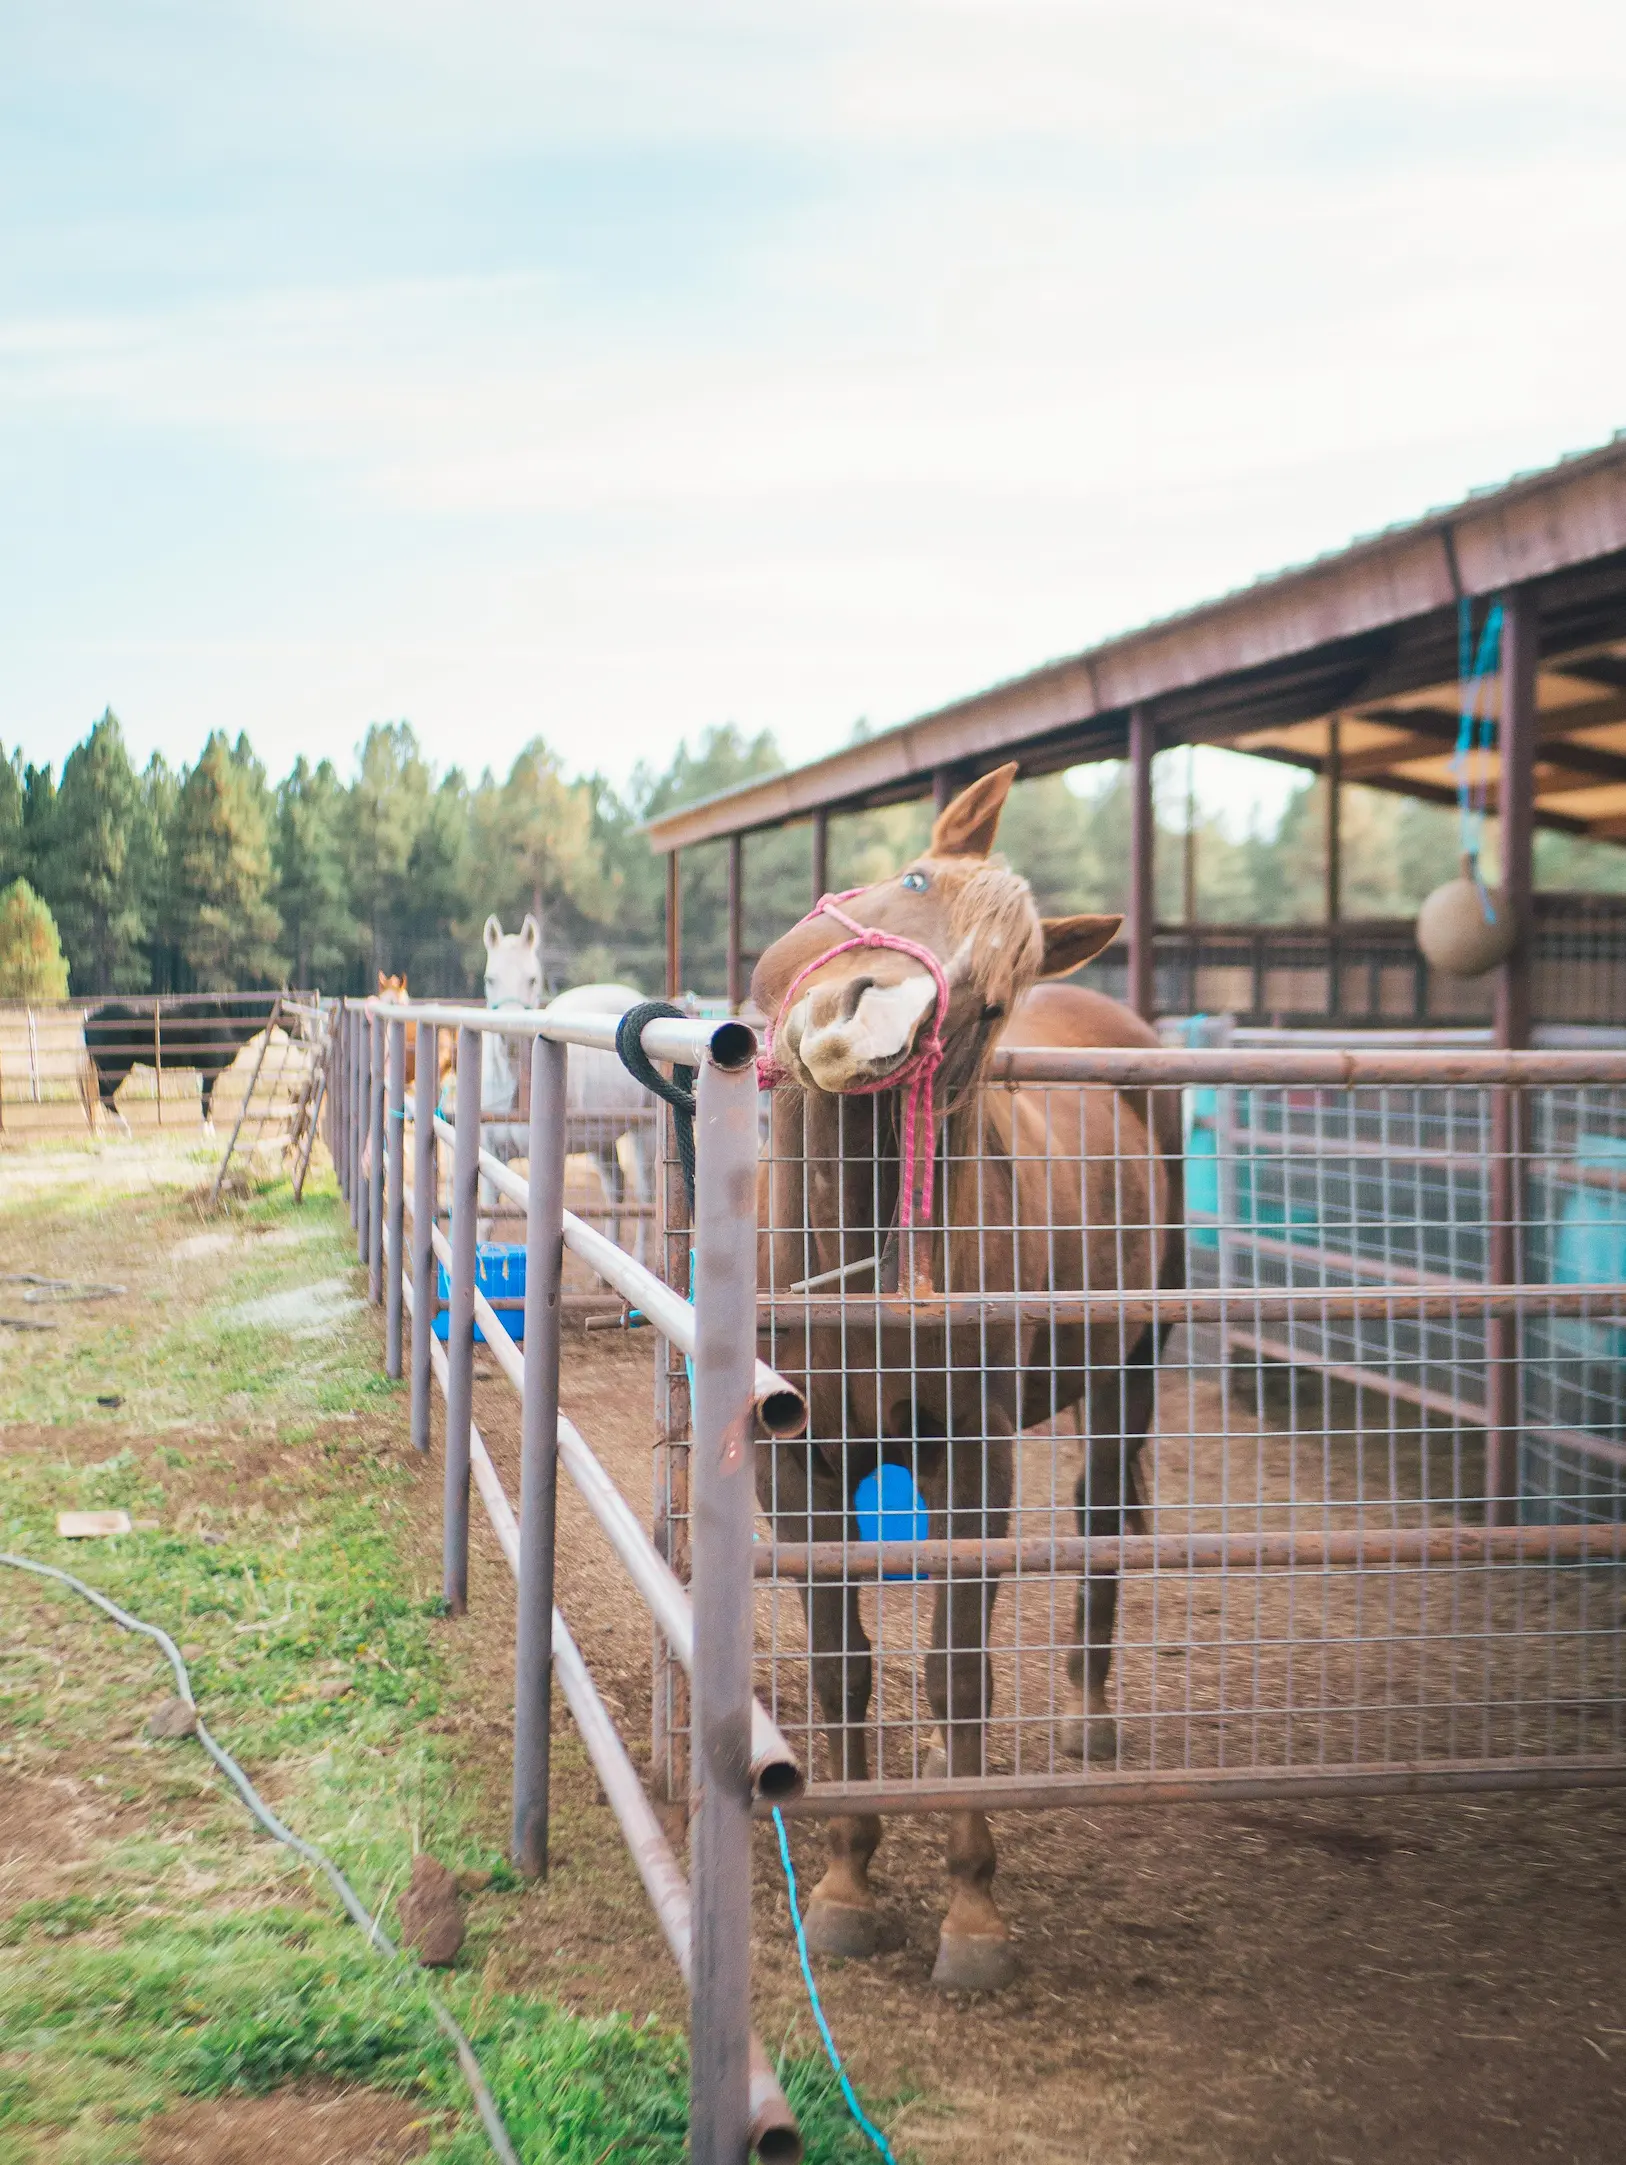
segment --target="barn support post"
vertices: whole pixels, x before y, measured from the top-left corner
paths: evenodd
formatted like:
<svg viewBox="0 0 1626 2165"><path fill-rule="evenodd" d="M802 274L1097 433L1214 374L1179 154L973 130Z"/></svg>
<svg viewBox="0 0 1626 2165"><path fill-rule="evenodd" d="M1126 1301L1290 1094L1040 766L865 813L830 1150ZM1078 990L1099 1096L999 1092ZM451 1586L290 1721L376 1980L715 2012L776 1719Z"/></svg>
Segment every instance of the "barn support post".
<svg viewBox="0 0 1626 2165"><path fill-rule="evenodd" d="M448 1316L443 1525L443 1594L449 1614L462 1615L467 1609L470 1470L474 1336L473 1302L476 1272L482 1058L481 1032L460 1026L457 1035L457 1113L454 1136L451 1206L451 1259Z"/></svg>
<svg viewBox="0 0 1626 2165"><path fill-rule="evenodd" d="M666 945L666 997L671 1000L680 999L682 974L681 957L681 852L674 848L667 854L665 927Z"/></svg>
<svg viewBox="0 0 1626 2165"><path fill-rule="evenodd" d="M1504 597L1497 802L1501 874L1497 906L1515 927L1513 948L1496 973L1494 1035L1498 1049L1521 1049L1529 1043L1529 963L1533 892L1532 861L1538 634L1536 599L1530 588L1515 588ZM1516 1318L1494 1318L1488 1326L1488 1414L1486 1435L1485 1516L1487 1524L1511 1523L1517 1512L1522 1327ZM1525 1199L1525 1105L1518 1090L1503 1087L1492 1092L1491 1127L1489 1277L1498 1284L1518 1283L1522 1262L1520 1231Z"/></svg>
<svg viewBox="0 0 1626 2165"><path fill-rule="evenodd" d="M520 1540L516 1648L512 1861L527 1877L547 1876L548 1852L559 1374L566 1139L567 1049L539 1036L533 1046L531 1067L521 1454Z"/></svg>
<svg viewBox="0 0 1626 2165"><path fill-rule="evenodd" d="M754 1343L736 1320L754 1313L756 1297L755 1171L757 1155L757 1097L753 1038L740 1032L749 1052L733 1067L709 1056L699 1076L695 1226L696 1347L692 1436L692 1583L694 1604L692 1868L694 1943L691 1989L691 2156L695 2165L743 2165L749 2147L749 1964L751 1881L751 1722Z"/></svg>
<svg viewBox="0 0 1626 2165"><path fill-rule="evenodd" d="M730 1014L737 1014L743 1001L742 936L743 899L743 835L736 831L727 838L727 906L726 995Z"/></svg>
<svg viewBox="0 0 1626 2165"><path fill-rule="evenodd" d="M427 1453L430 1447L431 1343L436 1306L436 1279L431 1236L438 1210L438 1157L434 1118L438 1079L438 1030L429 1023L416 1025L414 1096L412 1280L414 1293L411 1344L411 1442L417 1451Z"/></svg>
<svg viewBox="0 0 1626 2165"><path fill-rule="evenodd" d="M368 1110L369 1160L368 1191L368 1298L374 1305L380 1304L383 1297L383 1216L385 1197L385 1073L386 1025L381 1014L374 1013L369 1019L369 1087Z"/></svg>
<svg viewBox="0 0 1626 2165"><path fill-rule="evenodd" d="M386 1258L386 1375L399 1380L403 1369L403 1327L405 1116L406 1021L392 1019L387 1026L387 1094L385 1127L387 1172L386 1199L388 1234Z"/></svg>
<svg viewBox="0 0 1626 2165"><path fill-rule="evenodd" d="M1328 719L1328 744L1324 771L1324 846L1325 918L1328 926L1327 965L1328 976L1327 1009L1329 1017L1337 1018L1341 1004L1340 961L1338 927L1341 919L1343 873L1341 839L1342 781L1340 716L1334 715Z"/></svg>
<svg viewBox="0 0 1626 2165"><path fill-rule="evenodd" d="M812 855L811 874L812 900L815 905L829 890L828 864L829 814L822 806L814 812L812 822Z"/></svg>
<svg viewBox="0 0 1626 2165"><path fill-rule="evenodd" d="M1129 711L1130 818L1130 867L1128 920L1129 1006L1148 1021L1155 1015L1154 898L1154 814L1152 784L1152 762L1155 749L1155 729L1149 710L1139 703Z"/></svg>
<svg viewBox="0 0 1626 2165"><path fill-rule="evenodd" d="M948 765L942 765L935 769L933 776L933 789L932 793L934 818L942 813L956 793L956 778L954 769Z"/></svg>

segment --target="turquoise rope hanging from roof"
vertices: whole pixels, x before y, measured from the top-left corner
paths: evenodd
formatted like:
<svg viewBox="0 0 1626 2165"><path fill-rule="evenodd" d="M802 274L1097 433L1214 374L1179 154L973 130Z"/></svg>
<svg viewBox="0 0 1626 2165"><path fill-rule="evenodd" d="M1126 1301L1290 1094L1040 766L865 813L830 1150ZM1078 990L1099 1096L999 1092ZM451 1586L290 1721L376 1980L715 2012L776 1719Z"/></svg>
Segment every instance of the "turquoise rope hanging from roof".
<svg viewBox="0 0 1626 2165"><path fill-rule="evenodd" d="M1489 686L1499 672L1504 608L1499 598L1489 606L1476 647L1473 635L1473 602L1465 595L1458 602L1459 724L1456 748L1451 762L1457 784L1461 853L1471 874L1486 924L1496 924L1496 910L1479 868L1480 847L1486 816L1490 759L1496 745L1497 721L1491 710Z"/></svg>

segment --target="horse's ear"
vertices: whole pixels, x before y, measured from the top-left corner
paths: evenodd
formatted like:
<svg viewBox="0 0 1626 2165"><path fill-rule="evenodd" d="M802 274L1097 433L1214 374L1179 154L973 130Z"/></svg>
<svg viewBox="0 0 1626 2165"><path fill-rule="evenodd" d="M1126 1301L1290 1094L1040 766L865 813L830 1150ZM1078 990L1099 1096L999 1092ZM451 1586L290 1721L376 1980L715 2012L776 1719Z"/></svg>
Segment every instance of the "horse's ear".
<svg viewBox="0 0 1626 2165"><path fill-rule="evenodd" d="M1044 951L1039 976L1046 979L1066 976L1089 961L1109 945L1123 923L1122 915L1076 915L1063 918L1042 920Z"/></svg>
<svg viewBox="0 0 1626 2165"><path fill-rule="evenodd" d="M377 992L381 996L387 989L387 981L384 972L380 969L376 972Z"/></svg>
<svg viewBox="0 0 1626 2165"><path fill-rule="evenodd" d="M1018 771L1016 762L1010 762L979 778L951 800L934 824L930 846L930 855L986 857L993 845L1001 813Z"/></svg>
<svg viewBox="0 0 1626 2165"><path fill-rule="evenodd" d="M503 935L500 919L493 913L486 921L483 936L487 953L494 952Z"/></svg>
<svg viewBox="0 0 1626 2165"><path fill-rule="evenodd" d="M534 915L527 913L521 929L521 936L527 948L534 950L540 943L540 927Z"/></svg>

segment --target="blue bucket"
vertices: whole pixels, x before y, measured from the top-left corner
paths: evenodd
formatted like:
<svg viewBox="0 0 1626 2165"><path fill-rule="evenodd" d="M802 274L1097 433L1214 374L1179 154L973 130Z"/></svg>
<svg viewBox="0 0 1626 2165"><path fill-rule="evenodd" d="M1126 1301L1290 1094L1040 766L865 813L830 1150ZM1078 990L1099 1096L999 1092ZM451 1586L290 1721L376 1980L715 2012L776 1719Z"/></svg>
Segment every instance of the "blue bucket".
<svg viewBox="0 0 1626 2165"><path fill-rule="evenodd" d="M928 1538L930 1517L909 1469L899 1463L884 1461L860 1481L854 1495L853 1506L861 1541L883 1543L917 1542ZM882 1576L889 1580L912 1580L928 1576L923 1572L886 1572Z"/></svg>
<svg viewBox="0 0 1626 2165"><path fill-rule="evenodd" d="M476 1288L485 1299L494 1303L500 1299L523 1300L526 1288L526 1251L524 1246L483 1243L476 1250ZM506 1335L517 1342L524 1339L524 1311L522 1306L497 1310ZM450 1297L450 1276L444 1263L437 1263L437 1293L439 1301L445 1303ZM433 1335L446 1342L449 1335L449 1314L443 1306L434 1316ZM485 1343L485 1333L476 1322L474 1335L476 1342Z"/></svg>

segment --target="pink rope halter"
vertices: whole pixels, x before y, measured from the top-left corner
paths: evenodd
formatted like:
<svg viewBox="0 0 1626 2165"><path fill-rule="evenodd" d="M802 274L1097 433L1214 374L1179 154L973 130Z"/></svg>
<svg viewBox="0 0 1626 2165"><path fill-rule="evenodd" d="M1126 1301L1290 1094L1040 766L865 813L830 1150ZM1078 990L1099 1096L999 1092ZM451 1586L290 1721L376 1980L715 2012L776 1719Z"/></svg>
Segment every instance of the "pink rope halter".
<svg viewBox="0 0 1626 2165"><path fill-rule="evenodd" d="M929 1034L901 1067L875 1082L853 1085L849 1094L871 1095L907 1085L901 1144L902 1181L899 1226L908 1229L914 1221L917 1150L924 1143L919 1199L921 1212L929 1218L933 1194L935 1143L934 1083L946 1051L940 1033L949 1008L949 988L942 964L930 949L899 934L859 923L838 905L866 890L855 889L822 897L801 923L823 914L832 917L852 935L822 951L792 978L769 1025L768 1051L758 1058L758 1083L768 1088L785 1078L772 1050L780 1019L788 1011L797 993L811 975L841 954L860 949L890 950L914 958L929 972L935 987L934 1011Z"/></svg>

